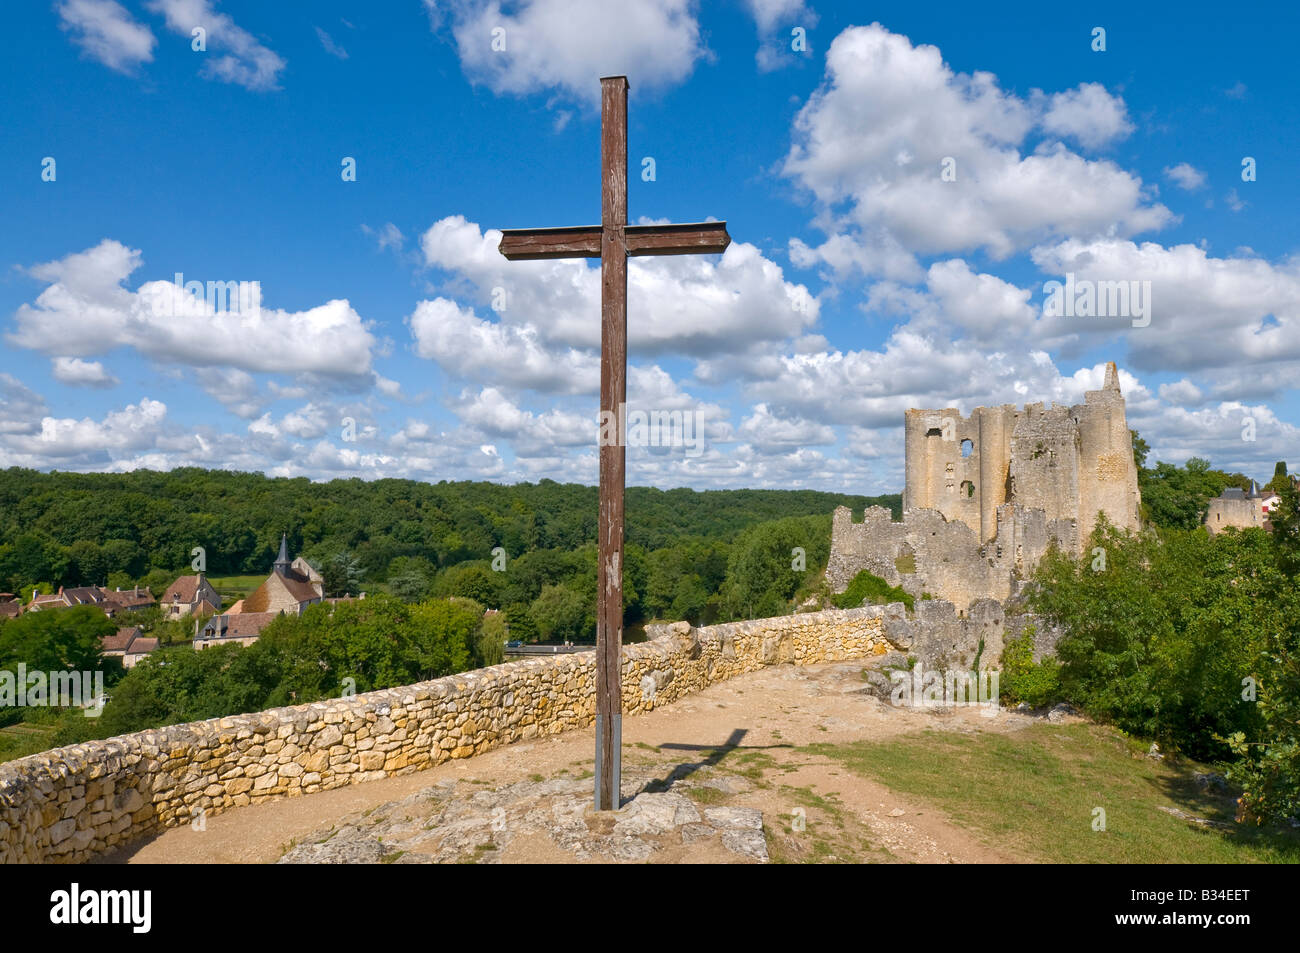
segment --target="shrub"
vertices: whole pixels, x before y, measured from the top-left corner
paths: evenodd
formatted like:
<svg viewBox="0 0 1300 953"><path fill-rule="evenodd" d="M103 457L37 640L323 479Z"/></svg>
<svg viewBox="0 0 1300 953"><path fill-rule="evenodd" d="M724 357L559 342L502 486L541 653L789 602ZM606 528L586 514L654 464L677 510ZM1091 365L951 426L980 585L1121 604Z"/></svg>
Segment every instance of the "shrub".
<svg viewBox="0 0 1300 953"><path fill-rule="evenodd" d="M1001 660L999 682L1001 698L1004 703L1013 704L1025 703L1035 708L1044 707L1061 700L1060 664L1054 657L1048 656L1038 663L1033 661L1034 626L1028 626L1019 637L1005 642Z"/></svg>
<svg viewBox="0 0 1300 953"><path fill-rule="evenodd" d="M910 612L914 607L914 597L899 587L892 587L882 578L863 570L856 575L844 592L833 597L833 604L840 609L854 608L867 604L885 604L893 602L902 602Z"/></svg>

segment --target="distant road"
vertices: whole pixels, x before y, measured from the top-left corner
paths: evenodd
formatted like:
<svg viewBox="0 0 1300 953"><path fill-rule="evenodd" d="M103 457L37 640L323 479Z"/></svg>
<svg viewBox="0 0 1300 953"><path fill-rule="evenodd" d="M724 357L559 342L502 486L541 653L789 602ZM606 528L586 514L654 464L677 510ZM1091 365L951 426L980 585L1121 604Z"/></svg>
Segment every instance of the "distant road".
<svg viewBox="0 0 1300 953"><path fill-rule="evenodd" d="M521 647L505 649L505 656L510 657L520 657L540 655L565 654L590 651L594 651L595 646L590 644L560 645L545 645L537 644L531 645L527 644Z"/></svg>

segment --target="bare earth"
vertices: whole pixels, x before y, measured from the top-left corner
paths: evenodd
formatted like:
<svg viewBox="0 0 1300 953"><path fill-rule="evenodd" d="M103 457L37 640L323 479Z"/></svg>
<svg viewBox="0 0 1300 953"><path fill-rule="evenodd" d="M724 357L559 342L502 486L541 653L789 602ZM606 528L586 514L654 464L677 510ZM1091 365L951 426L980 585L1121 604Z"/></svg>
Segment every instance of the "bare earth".
<svg viewBox="0 0 1300 953"><path fill-rule="evenodd" d="M270 863L282 859L301 862L616 862L689 863L777 861L971 863L1028 861L992 847L939 812L899 796L885 785L848 773L837 762L797 749L808 744L882 740L923 729L1015 732L1036 719L1003 710L993 719L970 707L941 712L893 708L864 691L863 662L771 667L727 682L623 723L623 810L616 815L591 812L594 729L505 747L471 759L451 761L423 772L237 809L207 818L205 831L178 827L116 853L108 862L157 863ZM761 836L752 832L761 812Z"/></svg>

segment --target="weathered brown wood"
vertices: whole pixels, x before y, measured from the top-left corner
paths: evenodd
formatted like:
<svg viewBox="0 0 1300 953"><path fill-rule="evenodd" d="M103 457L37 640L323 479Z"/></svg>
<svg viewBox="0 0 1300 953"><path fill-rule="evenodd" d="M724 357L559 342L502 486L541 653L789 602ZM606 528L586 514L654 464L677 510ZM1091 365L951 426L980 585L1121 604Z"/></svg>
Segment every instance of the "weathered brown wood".
<svg viewBox="0 0 1300 953"><path fill-rule="evenodd" d="M596 674L596 754L595 805L598 810L618 809L621 774L621 647L623 631L622 573L624 552L625 420L627 340L627 260L628 256L721 253L730 243L724 222L628 226L627 163L627 80L622 76L602 78L601 226L503 230L499 250L508 260L601 257L601 422L616 421L613 440L601 440L599 450L598 588Z"/></svg>
<svg viewBox="0 0 1300 953"><path fill-rule="evenodd" d="M568 258L601 258L602 225L553 228L503 230L499 248L500 253L509 260L534 260ZM722 253L731 242L724 222L633 226L625 227L627 255L635 257L657 255L699 254Z"/></svg>
<svg viewBox="0 0 1300 953"><path fill-rule="evenodd" d="M596 670L601 770L596 795L596 810L616 810L619 806L622 695L621 681L623 530L625 474L625 441L619 426L615 428L616 440L603 442L599 449L598 585ZM624 235L627 221L627 80L622 76L601 79L602 89L602 290L601 419L623 421L622 407L626 400L627 308L627 252Z"/></svg>
<svg viewBox="0 0 1300 953"><path fill-rule="evenodd" d="M601 243L602 225L576 227L504 230L499 245L499 252L509 260L536 260L562 258L597 258L601 256Z"/></svg>
<svg viewBox="0 0 1300 953"><path fill-rule="evenodd" d="M631 226L626 227L626 242L629 256L636 256L721 253L731 244L725 221L704 223Z"/></svg>

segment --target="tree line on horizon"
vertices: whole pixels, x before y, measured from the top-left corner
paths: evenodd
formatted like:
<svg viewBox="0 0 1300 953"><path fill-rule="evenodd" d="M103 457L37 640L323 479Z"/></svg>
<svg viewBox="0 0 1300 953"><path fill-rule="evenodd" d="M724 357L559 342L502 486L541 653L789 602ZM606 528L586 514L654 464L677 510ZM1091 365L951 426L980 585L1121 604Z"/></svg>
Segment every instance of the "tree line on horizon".
<svg viewBox="0 0 1300 953"><path fill-rule="evenodd" d="M328 596L384 590L409 603L442 596L465 597L507 614L513 638L587 640L594 637L597 487L542 480L535 484L501 485L483 482L426 483L410 480L335 480L323 483L246 473L192 468L112 474L49 473L13 468L0 472L0 589L30 599L31 590L83 585L148 585L157 595L180 574L191 574L192 550L202 546L209 578L268 574L284 532L291 552L319 567ZM836 506L884 505L901 514L901 494L876 497L805 490L696 490L629 487L626 492L626 601L629 626L648 618L688 619L696 624L738 617L753 610L780 614L801 584L824 568L829 551L830 514ZM791 549L806 550L806 571L791 571ZM770 568L749 551L757 549L782 557Z"/></svg>

